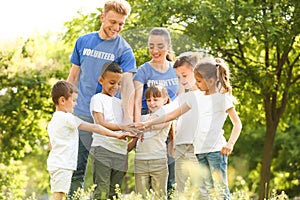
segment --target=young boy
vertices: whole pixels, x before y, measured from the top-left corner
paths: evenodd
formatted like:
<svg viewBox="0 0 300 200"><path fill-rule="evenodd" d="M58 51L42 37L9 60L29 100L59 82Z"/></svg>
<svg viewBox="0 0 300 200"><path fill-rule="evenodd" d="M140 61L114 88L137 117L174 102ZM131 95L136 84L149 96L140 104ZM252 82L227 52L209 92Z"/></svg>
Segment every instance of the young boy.
<svg viewBox="0 0 300 200"><path fill-rule="evenodd" d="M58 81L53 87L51 93L52 99L56 107L56 109L51 120L48 125L48 132L50 140L50 144L51 150L48 157L47 166L50 176L50 182L52 195L52 199L58 200L63 199L68 192L70 187L73 171L76 170L79 138L78 129L89 131L124 140L130 134L126 133L116 133L107 129L100 125L87 123L72 114L74 106L76 105L77 91L75 87L72 84L65 81Z"/></svg>
<svg viewBox="0 0 300 200"><path fill-rule="evenodd" d="M120 187L127 168L127 141L116 140L115 138L111 138L93 133L93 141L91 147L91 152L93 167L93 181L96 186L93 195L93 199L112 199L115 194L115 187L117 183ZM123 113L120 99L115 97L120 88L122 76L122 68L115 62L107 62L103 65L101 74L99 78L99 82L102 86L102 89L101 93L96 94L91 98L90 111L94 119L94 122L118 133L122 130L129 130L122 124L123 120Z"/></svg>
<svg viewBox="0 0 300 200"><path fill-rule="evenodd" d="M199 165L196 157L194 153L193 141L196 127L186 122L198 120L194 118L197 111L196 109L191 109L185 114L179 117L176 124L176 132L175 139L176 143L175 148L175 178L178 192L183 193L186 183L189 177L191 182L191 187L197 188L198 176L197 172L201 170L196 170ZM173 102L176 107L183 103L188 96L195 95L200 92L196 85L196 81L194 77L194 69L199 59L199 55L195 53L191 52L185 52L178 57L175 62L173 68L175 69L180 83L184 89L185 92L178 95L177 99ZM178 105L175 104L178 103Z"/></svg>

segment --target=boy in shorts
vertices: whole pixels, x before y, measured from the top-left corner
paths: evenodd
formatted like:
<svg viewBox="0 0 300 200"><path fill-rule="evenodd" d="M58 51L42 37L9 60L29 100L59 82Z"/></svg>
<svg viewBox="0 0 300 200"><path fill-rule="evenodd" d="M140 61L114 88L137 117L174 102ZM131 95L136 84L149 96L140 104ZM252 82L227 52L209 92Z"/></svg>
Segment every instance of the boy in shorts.
<svg viewBox="0 0 300 200"><path fill-rule="evenodd" d="M78 144L79 140L78 129L84 130L124 140L129 136L129 133L116 133L100 125L88 123L73 115L73 109L76 104L77 94L77 89L72 84L65 81L58 81L53 87L51 93L52 99L56 107L56 110L53 115L51 120L48 125L48 133L50 140L50 151L47 162L47 169L50 175L50 181L52 197L51 199L59 200L65 198L65 195L69 192L73 171L76 170L77 164Z"/></svg>

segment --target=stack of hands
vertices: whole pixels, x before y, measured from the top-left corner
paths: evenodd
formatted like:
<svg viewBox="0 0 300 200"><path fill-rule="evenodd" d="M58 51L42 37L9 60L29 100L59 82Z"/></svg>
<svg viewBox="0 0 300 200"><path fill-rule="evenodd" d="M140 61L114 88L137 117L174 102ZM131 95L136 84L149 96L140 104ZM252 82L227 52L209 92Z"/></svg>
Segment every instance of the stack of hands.
<svg viewBox="0 0 300 200"><path fill-rule="evenodd" d="M131 138L138 137L140 138L143 133L149 129L146 129L150 126L145 122L135 122L137 123L133 123L122 125L121 124L121 129L125 132L123 132L125 137L129 137Z"/></svg>

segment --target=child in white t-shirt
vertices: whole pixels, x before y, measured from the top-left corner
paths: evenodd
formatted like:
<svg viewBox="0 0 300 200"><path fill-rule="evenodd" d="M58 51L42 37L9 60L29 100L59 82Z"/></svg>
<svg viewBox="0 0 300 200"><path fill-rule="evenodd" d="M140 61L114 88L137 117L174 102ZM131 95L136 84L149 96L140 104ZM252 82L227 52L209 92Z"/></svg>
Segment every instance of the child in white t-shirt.
<svg viewBox="0 0 300 200"><path fill-rule="evenodd" d="M169 135L169 138L174 138L174 131L171 127L171 123L166 123L161 125L153 126L148 129L143 133L143 137L139 139L134 138L130 144L128 150L130 151L136 143L134 167L135 177L135 184L136 192L143 195L145 197L148 189L148 192L151 186L156 196L155 198L166 198L167 192L168 171L167 152L167 147L166 142ZM164 109L159 109L164 105L170 102L167 89L165 87L158 85L147 87L145 94L146 102L150 112L150 114L142 115L142 121L147 119L156 115L159 116L164 114ZM170 148L173 145L169 145ZM170 151L169 154L173 154Z"/></svg>
<svg viewBox="0 0 300 200"><path fill-rule="evenodd" d="M56 109L51 120L48 125L48 132L50 140L50 147L51 149L47 161L47 169L50 175L50 181L52 196L53 199L58 200L63 199L68 192L70 187L72 175L77 166L78 142L79 142L78 129L95 132L96 133L125 140L129 133L124 133L118 134L103 127L103 126L95 124L91 124L84 121L73 115L73 109L76 104L77 94L77 90L72 84L65 81L58 81L53 87L51 93L52 99L56 107Z"/></svg>
<svg viewBox="0 0 300 200"><path fill-rule="evenodd" d="M190 109L188 112L181 116L176 120L175 137L176 144L175 147L175 179L177 188L176 188L179 194L183 192L188 179L190 180L190 187L197 191L198 191L199 173L199 164L196 157L194 153L194 149L193 142L197 127L197 120L200 120L196 117L197 115L197 109ZM179 83L184 87L184 93L180 93L177 97L172 103L173 109L177 108L184 103L190 96L194 96L201 92L197 87L196 82L194 75L194 69L196 65L199 60L200 54L193 52L185 52L177 57L173 67L176 71L178 77ZM195 123L190 123L192 121Z"/></svg>
<svg viewBox="0 0 300 200"><path fill-rule="evenodd" d="M96 186L93 195L93 199L112 199L116 194L115 188L117 184L121 187L122 181L127 170L127 141L123 141L93 133L93 139L91 147L91 151L93 168L93 181ZM126 129L126 131L131 131L123 123L123 113L121 101L119 98L115 97L120 88L122 77L122 68L115 62L106 62L103 66L99 81L102 86L102 92L94 95L91 100L90 107L90 111L94 119L94 123L99 124L117 133L120 133Z"/></svg>

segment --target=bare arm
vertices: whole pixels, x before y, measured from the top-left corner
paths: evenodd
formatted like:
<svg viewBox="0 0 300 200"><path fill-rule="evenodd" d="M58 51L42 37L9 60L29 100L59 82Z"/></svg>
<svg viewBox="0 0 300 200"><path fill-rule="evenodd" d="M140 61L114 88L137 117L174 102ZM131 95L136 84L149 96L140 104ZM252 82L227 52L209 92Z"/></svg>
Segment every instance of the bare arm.
<svg viewBox="0 0 300 200"><path fill-rule="evenodd" d="M168 113L155 118L149 120L143 123L147 127L152 125L159 124L171 121L175 119L185 113L190 110L190 107L185 103L179 107L171 112Z"/></svg>
<svg viewBox="0 0 300 200"><path fill-rule="evenodd" d="M153 125L151 126L146 128L144 132L154 130L159 130L165 128L170 124L168 123L161 123L163 124L159 124Z"/></svg>
<svg viewBox="0 0 300 200"><path fill-rule="evenodd" d="M120 130L132 133L131 137L132 136L133 136L139 133L141 133L140 132L133 128L124 124L119 124L107 122L104 120L104 116L103 113L93 111L92 113L95 123L100 125L110 130L115 131L120 131Z"/></svg>
<svg viewBox="0 0 300 200"><path fill-rule="evenodd" d="M129 134L124 132L120 134L114 132L98 124L93 124L85 122L84 122L80 124L78 128L82 130L88 131L91 132L100 134L111 137L115 137L116 138L125 140L128 135L129 137Z"/></svg>
<svg viewBox="0 0 300 200"><path fill-rule="evenodd" d="M67 81L71 83L76 86L78 85L79 78L80 74L80 66L73 64L67 79Z"/></svg>
<svg viewBox="0 0 300 200"><path fill-rule="evenodd" d="M233 125L232 131L229 139L226 146L222 148L221 153L228 156L232 153L233 147L235 144L240 134L242 128L242 124L238 115L234 107L233 107L229 109L228 108L227 112Z"/></svg>
<svg viewBox="0 0 300 200"><path fill-rule="evenodd" d="M148 127L144 130L142 131L145 132L153 130L159 130L167 127L168 125L169 127L170 122L165 122L167 123L163 123L154 125ZM159 117L159 116L155 114L153 115L144 121L147 121L149 119Z"/></svg>
<svg viewBox="0 0 300 200"><path fill-rule="evenodd" d="M129 123L133 122L133 112L134 108L133 108L135 92L133 82L133 73L129 72L125 72L123 73L121 89L122 105L124 116L123 122L125 123Z"/></svg>
<svg viewBox="0 0 300 200"><path fill-rule="evenodd" d="M140 138L136 137L135 138L131 138L133 139L128 143L127 150L129 152L136 146L137 140Z"/></svg>
<svg viewBox="0 0 300 200"><path fill-rule="evenodd" d="M136 122L140 122L141 120L141 115L142 101L143 85L144 84L138 81L134 81L135 94L134 103L134 121Z"/></svg>
<svg viewBox="0 0 300 200"><path fill-rule="evenodd" d="M119 124L110 123L105 121L104 118L104 117L103 113L93 111L92 113L94 118L95 123L104 126L104 127L113 131L117 131L121 130L121 128Z"/></svg>

